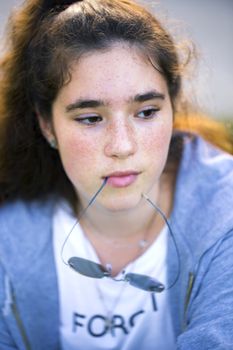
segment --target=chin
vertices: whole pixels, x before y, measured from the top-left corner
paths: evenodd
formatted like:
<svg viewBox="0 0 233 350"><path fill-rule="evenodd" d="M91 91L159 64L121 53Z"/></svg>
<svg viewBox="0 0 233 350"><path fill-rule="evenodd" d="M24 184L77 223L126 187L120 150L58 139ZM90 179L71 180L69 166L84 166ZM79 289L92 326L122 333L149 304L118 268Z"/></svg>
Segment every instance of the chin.
<svg viewBox="0 0 233 350"><path fill-rule="evenodd" d="M128 195L124 194L126 195L116 196L112 196L111 198L107 197L103 198L102 205L104 207L109 211L114 213L115 212L127 211L135 209L138 205L142 199L142 198L141 194L134 194Z"/></svg>

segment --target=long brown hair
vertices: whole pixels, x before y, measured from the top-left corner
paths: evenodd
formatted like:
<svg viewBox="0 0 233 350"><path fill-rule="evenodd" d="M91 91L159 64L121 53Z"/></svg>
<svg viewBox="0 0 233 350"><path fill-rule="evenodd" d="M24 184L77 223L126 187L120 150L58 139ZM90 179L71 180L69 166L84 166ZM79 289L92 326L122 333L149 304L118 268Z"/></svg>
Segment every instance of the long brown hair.
<svg viewBox="0 0 233 350"><path fill-rule="evenodd" d="M150 59L155 68L159 70L166 80L174 111L178 110L179 98L181 91L182 66L179 61L175 45L171 37L156 18L143 8L130 0L90 0L78 1L26 0L23 6L11 17L8 27L7 47L0 64L0 197L9 199L18 197L28 200L45 197L50 194L60 195L75 203L74 190L63 169L58 152L50 147L42 135L37 121L36 110L45 119L51 119L51 108L60 88L70 79L69 68L71 63L87 51L107 49L114 41L125 41L140 48Z"/></svg>

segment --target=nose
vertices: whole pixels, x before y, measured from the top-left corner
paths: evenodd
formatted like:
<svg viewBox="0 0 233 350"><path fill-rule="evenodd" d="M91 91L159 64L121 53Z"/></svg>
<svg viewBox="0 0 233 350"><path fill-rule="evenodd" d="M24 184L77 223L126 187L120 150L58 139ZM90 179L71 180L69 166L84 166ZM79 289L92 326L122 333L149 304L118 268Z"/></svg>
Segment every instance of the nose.
<svg viewBox="0 0 233 350"><path fill-rule="evenodd" d="M136 136L132 126L129 121L124 120L120 119L116 119L110 123L107 129L107 141L105 145L105 152L106 156L111 157L122 159L126 158L133 155L136 151L137 147Z"/></svg>

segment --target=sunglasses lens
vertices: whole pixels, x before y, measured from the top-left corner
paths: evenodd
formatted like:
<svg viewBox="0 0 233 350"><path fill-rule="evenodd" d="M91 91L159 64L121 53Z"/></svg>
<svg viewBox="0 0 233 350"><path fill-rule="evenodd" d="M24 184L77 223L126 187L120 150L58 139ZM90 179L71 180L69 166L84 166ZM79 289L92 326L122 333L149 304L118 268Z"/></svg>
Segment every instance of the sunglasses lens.
<svg viewBox="0 0 233 350"><path fill-rule="evenodd" d="M94 278L102 278L110 275L108 271L104 270L104 269L101 265L83 258L77 257L71 257L68 261L69 266L77 272L85 276L91 277Z"/></svg>
<svg viewBox="0 0 233 350"><path fill-rule="evenodd" d="M125 280L127 280L130 284L131 285L140 289L151 292L161 292L165 289L164 285L155 279L145 275L142 275L133 273L129 273L125 275Z"/></svg>

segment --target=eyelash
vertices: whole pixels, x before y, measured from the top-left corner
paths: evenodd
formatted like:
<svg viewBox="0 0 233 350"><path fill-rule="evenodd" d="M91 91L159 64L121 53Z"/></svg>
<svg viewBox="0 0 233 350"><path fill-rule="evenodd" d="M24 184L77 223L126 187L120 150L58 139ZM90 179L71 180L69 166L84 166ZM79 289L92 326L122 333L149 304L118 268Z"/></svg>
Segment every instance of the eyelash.
<svg viewBox="0 0 233 350"><path fill-rule="evenodd" d="M88 125L94 125L102 121L103 118L100 116L96 116L92 115L94 116L80 117L76 118L75 120L81 124Z"/></svg>
<svg viewBox="0 0 233 350"><path fill-rule="evenodd" d="M156 115L157 117L157 112L161 111L160 110L159 108L152 107L148 107L150 108L147 108L139 112L138 114L139 118L141 119L147 119L145 120L153 119ZM146 115L145 114L143 118L141 118L139 115L140 114L142 113L145 113ZM148 112L149 114L148 116L147 114Z"/></svg>
<svg viewBox="0 0 233 350"><path fill-rule="evenodd" d="M79 117L75 119L75 120L81 124L87 125L89 126L94 125L99 123L104 119L100 116L96 115L91 115L89 116L83 117ZM154 118L160 110L159 108L151 107L152 108L147 108L137 113L137 117L140 119L149 120ZM140 113L141 115L142 113L146 114L142 117L140 117Z"/></svg>

